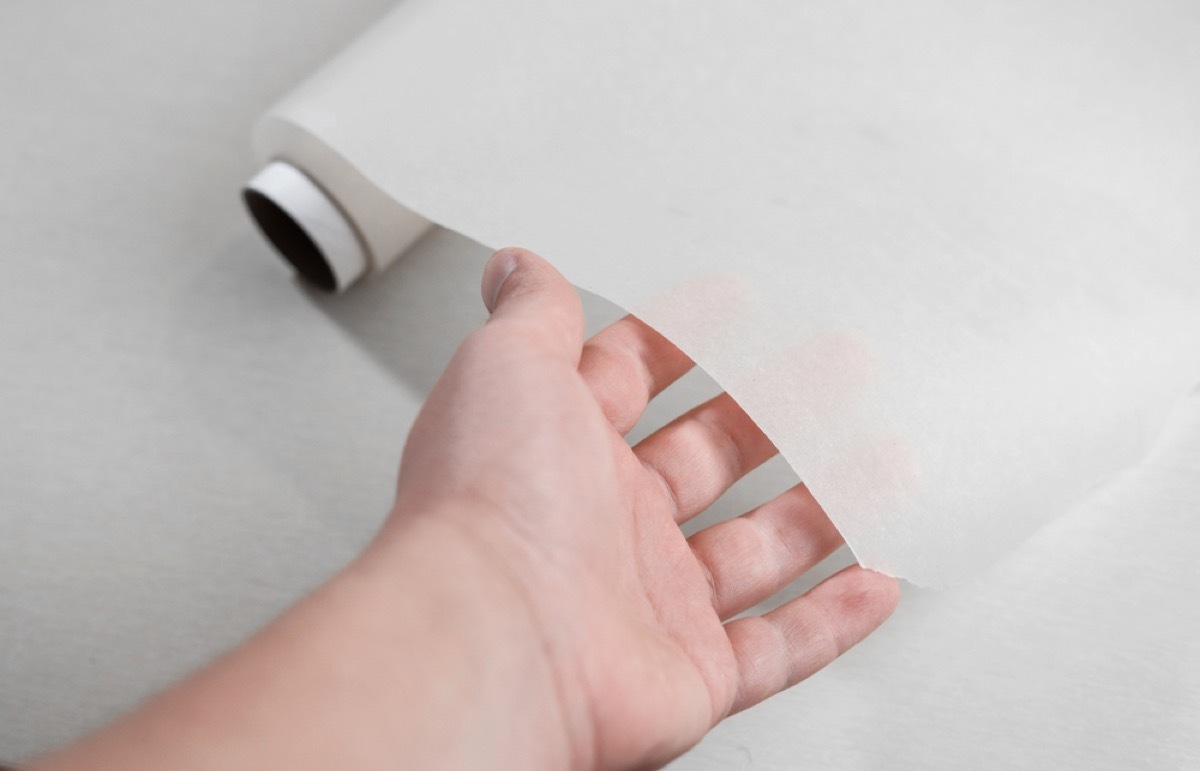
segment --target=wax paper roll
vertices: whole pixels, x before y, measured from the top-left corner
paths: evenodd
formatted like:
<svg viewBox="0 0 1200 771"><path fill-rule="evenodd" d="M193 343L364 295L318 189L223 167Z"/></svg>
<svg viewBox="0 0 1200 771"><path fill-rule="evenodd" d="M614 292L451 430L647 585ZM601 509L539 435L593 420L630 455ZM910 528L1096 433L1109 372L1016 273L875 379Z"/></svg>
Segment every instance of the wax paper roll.
<svg viewBox="0 0 1200 771"><path fill-rule="evenodd" d="M1097 485L1140 459L1177 396L1200 376L1200 155L1200 99L1200 6L1173 0L980 4L943 0L828 2L784 0L575 3L558 0L409 0L271 110L255 129L260 160L287 160L336 201L377 266L388 263L433 221L490 246L526 245L554 261L573 282L625 306L679 344L746 409L814 492L863 565L926 584L950 583L993 561Z"/></svg>

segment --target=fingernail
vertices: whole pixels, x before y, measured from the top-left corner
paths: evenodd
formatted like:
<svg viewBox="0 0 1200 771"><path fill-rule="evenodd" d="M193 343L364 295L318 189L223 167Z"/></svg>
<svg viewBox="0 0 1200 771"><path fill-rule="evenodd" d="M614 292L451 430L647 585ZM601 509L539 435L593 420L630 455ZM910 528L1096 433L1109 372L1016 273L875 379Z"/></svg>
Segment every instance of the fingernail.
<svg viewBox="0 0 1200 771"><path fill-rule="evenodd" d="M516 270L518 263L515 253L511 250L504 249L497 252L492 259L493 265L489 266L487 277L488 284L484 293L485 306L490 313L494 311L499 294L506 280Z"/></svg>

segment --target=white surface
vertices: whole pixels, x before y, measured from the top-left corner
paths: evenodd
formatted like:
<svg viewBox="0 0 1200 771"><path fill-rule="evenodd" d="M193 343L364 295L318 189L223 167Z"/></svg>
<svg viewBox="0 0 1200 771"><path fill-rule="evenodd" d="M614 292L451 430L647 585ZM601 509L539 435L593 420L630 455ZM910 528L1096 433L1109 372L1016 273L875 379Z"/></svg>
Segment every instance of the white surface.
<svg viewBox="0 0 1200 771"><path fill-rule="evenodd" d="M999 7L948 0L825 2L787 0L566 3L559 0L419 0L406 2L271 111L256 131L258 151L287 150L350 211L413 211L491 247L522 243L553 259L572 281L628 308L671 338L740 402L806 482L864 565L926 585L948 585L985 567L1107 478L1142 458L1171 405L1200 375L1200 142L1200 5L1172 0L1010 0Z"/></svg>
<svg viewBox="0 0 1200 771"><path fill-rule="evenodd" d="M332 273L336 290L342 291L362 277L368 269L370 262L353 228L334 203L310 178L289 163L282 161L272 161L246 182L246 188L264 196L289 215L314 243Z"/></svg>
<svg viewBox="0 0 1200 771"><path fill-rule="evenodd" d="M0 759L15 760L95 726L244 636L343 563L368 538L389 505L401 440L419 404L460 335L481 319L476 275L486 253L454 235L435 231L409 259L340 298L312 296L296 286L241 211L237 190L256 167L244 149L246 133L258 111L336 51L391 3L367 0L311 5L302 13L281 0L170 4L141 0L46 3L12 0L0 5L0 169L0 247L5 267L0 298ZM1174 448L1127 485L1066 517L976 584L948 595L908 590L899 612L877 637L798 689L719 728L677 768L984 769L1185 769L1200 766L1200 625L1193 557L1200 542L1200 427L1180 420ZM741 509L790 483L787 469L774 463L734 491L713 516ZM654 408L651 423L710 392L711 383L693 377ZM589 299L597 323L614 310Z"/></svg>

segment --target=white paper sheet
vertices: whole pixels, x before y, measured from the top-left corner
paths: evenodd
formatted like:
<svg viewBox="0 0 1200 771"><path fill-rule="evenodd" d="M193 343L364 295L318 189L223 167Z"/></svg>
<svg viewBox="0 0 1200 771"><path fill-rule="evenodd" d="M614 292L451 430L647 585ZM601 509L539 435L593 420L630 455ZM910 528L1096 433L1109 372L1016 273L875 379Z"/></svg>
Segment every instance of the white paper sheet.
<svg viewBox="0 0 1200 771"><path fill-rule="evenodd" d="M746 408L814 491L863 564L924 584L948 583L991 562L1100 482L1140 458L1177 395L1200 377L1200 100L1200 6L1174 0L1041 3L1026 0L981 8L943 0L909 2L562 2L558 0L406 0L386 19L267 114L255 134L260 158L287 158L318 181L352 219L377 262L387 262L426 218L492 246L525 245L552 259L571 280L634 311L681 346Z"/></svg>
<svg viewBox="0 0 1200 771"><path fill-rule="evenodd" d="M1200 493L1200 393L1194 393L1171 417L1169 433L1146 461L1090 495L975 580L946 591L907 590L894 617L842 660L745 717L724 722L671 771L732 771L736 769L831 768L839 771L1003 769L1053 769L1057 771L1116 771L1200 768L1200 609L1195 600L1200 581L1194 562L1200 524L1195 512Z"/></svg>

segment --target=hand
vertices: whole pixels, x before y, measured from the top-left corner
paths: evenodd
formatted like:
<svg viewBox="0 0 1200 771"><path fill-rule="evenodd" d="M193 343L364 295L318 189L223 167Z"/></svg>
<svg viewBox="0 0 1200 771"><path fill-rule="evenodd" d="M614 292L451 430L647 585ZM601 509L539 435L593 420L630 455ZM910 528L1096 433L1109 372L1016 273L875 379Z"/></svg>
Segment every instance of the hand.
<svg viewBox="0 0 1200 771"><path fill-rule="evenodd" d="M771 443L727 394L699 406L631 448L624 439L651 399L693 365L679 350L633 317L625 317L584 344L582 311L575 291L550 265L526 251L505 250L495 254L484 272L483 293L492 318L463 344L432 393L411 433L401 467L397 505L388 528L402 539L410 519L425 518L450 527L461 547L476 551L492 581L508 584L541 651L558 714L544 721L565 727L572 768L628 768L664 762L694 744L718 721L812 675L883 622L897 604L898 588L894 579L853 566L767 615L728 621L796 578L841 544L840 536L802 484L747 514L685 538L678 526L707 508L734 482L776 453Z"/></svg>
<svg viewBox="0 0 1200 771"><path fill-rule="evenodd" d="M656 766L682 753L725 716L754 704L816 672L883 622L898 601L895 580L852 566L764 616L728 620L781 588L837 547L841 539L808 491L800 485L744 515L685 538L678 526L709 506L731 484L775 453L773 446L729 397L719 395L631 448L623 438L653 397L693 365L682 353L633 317L621 320L585 344L579 297L553 267L526 251L502 250L488 263L482 284L491 319L462 344L413 426L401 465L396 506L376 539L356 562L240 647L123 720L34 766L42 769L474 768L623 769Z"/></svg>

